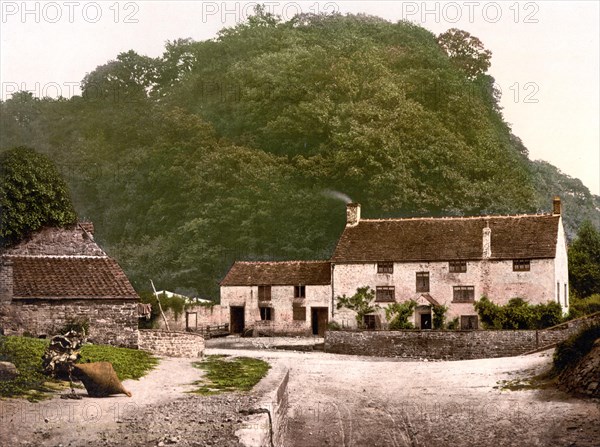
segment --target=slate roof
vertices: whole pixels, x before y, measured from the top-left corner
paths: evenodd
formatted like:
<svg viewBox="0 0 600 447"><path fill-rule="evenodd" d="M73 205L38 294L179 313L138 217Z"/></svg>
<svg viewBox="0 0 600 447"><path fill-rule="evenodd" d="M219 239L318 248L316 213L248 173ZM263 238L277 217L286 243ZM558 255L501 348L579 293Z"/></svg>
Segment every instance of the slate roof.
<svg viewBox="0 0 600 447"><path fill-rule="evenodd" d="M357 225L345 227L330 261L335 262L365 262L392 261L401 262L424 261L476 260L482 258L483 248L483 230L488 224L491 230L491 259L538 259L555 257L560 216L548 215L523 215L519 216L489 216L458 218L429 218L360 220Z"/></svg>
<svg viewBox="0 0 600 447"><path fill-rule="evenodd" d="M13 277L13 299L86 299L93 300L104 299L139 300L138 296L121 268L115 260L109 257L89 256L10 256L6 258L12 261Z"/></svg>
<svg viewBox="0 0 600 447"><path fill-rule="evenodd" d="M225 277L220 284L222 286L241 286L264 285L327 285L331 284L331 271L329 262L319 261L287 261L283 262L235 262Z"/></svg>

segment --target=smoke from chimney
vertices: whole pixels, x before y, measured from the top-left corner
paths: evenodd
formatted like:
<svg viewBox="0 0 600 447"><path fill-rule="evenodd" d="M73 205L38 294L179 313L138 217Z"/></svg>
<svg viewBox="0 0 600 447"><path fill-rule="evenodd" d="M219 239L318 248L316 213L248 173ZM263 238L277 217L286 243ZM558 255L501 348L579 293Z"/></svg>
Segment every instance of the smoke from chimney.
<svg viewBox="0 0 600 447"><path fill-rule="evenodd" d="M346 205L353 202L351 198L345 194L342 193L334 190L328 190L323 190L322 194L327 197L343 201Z"/></svg>

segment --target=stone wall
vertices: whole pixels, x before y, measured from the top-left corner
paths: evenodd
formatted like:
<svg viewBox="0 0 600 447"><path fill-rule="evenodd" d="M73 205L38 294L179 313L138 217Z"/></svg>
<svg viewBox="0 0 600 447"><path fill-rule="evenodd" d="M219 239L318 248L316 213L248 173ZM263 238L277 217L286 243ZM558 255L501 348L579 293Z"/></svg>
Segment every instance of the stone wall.
<svg viewBox="0 0 600 447"><path fill-rule="evenodd" d="M203 337L198 334L186 332L170 332L159 330L139 330L139 349L147 351L157 355L172 357L176 357L195 358L203 355L205 345Z"/></svg>
<svg viewBox="0 0 600 447"><path fill-rule="evenodd" d="M576 395L600 398L600 338L595 343L590 353L589 353L576 364L568 367L559 377L559 386L569 392Z"/></svg>
<svg viewBox="0 0 600 447"><path fill-rule="evenodd" d="M387 357L422 358L454 360L516 356L562 341L585 326L600 321L600 313L592 316L576 320L544 330L452 331L327 331L325 338L325 351L333 353Z"/></svg>
<svg viewBox="0 0 600 447"><path fill-rule="evenodd" d="M125 301L109 301L95 302L88 300L37 300L33 302L23 300L14 301L9 305L3 305L0 311L0 324L6 335L22 335L26 333L35 337L50 337L57 334L68 322L87 320L89 325L88 340L96 344L105 344L133 348L137 348L138 340L138 333L137 302Z"/></svg>
<svg viewBox="0 0 600 447"><path fill-rule="evenodd" d="M197 305L188 307L180 314L176 315L172 309L166 309L165 315L169 325L169 329L173 331L184 331L188 330L196 331L200 331L204 329L208 326L214 326L218 325L229 324L229 309L224 306L216 305L210 307ZM156 320L157 329L166 329L164 321L160 314Z"/></svg>

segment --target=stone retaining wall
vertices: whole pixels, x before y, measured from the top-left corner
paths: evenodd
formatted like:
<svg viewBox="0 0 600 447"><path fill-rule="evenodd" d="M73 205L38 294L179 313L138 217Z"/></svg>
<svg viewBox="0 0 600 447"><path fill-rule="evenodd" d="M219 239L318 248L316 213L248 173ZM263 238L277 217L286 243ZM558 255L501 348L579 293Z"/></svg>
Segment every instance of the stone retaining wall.
<svg viewBox="0 0 600 447"><path fill-rule="evenodd" d="M600 313L593 316L572 321L549 329L543 330L448 331L328 331L325 336L325 352L345 354L393 357L440 359L454 360L516 356L562 341L572 334L577 332L584 326L600 320Z"/></svg>
<svg viewBox="0 0 600 447"><path fill-rule="evenodd" d="M201 357L204 351L205 345L203 336L195 333L181 332L170 332L159 330L139 330L139 342L138 340L139 349L147 351L157 355L172 357L181 357L192 358Z"/></svg>
<svg viewBox="0 0 600 447"><path fill-rule="evenodd" d="M591 351L587 355L574 365L569 366L559 377L559 386L565 390L576 395L600 398L600 339L598 339Z"/></svg>

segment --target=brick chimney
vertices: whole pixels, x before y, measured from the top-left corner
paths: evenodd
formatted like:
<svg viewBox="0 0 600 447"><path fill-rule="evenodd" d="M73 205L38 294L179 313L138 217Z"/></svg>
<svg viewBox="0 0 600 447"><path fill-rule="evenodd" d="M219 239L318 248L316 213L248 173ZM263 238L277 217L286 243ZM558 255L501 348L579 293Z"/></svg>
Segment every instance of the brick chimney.
<svg viewBox="0 0 600 447"><path fill-rule="evenodd" d="M556 216L561 215L561 210L562 206L561 205L561 201L560 196L554 196L553 201L553 215Z"/></svg>
<svg viewBox="0 0 600 447"><path fill-rule="evenodd" d="M482 252L482 256L485 260L486 259L490 258L492 254L491 247L491 230L489 227L489 222L486 222L486 226L483 230L483 242L482 246L483 248Z"/></svg>
<svg viewBox="0 0 600 447"><path fill-rule="evenodd" d="M347 220L346 227L352 227L358 225L360 219L361 209L361 205L357 203L347 203Z"/></svg>
<svg viewBox="0 0 600 447"><path fill-rule="evenodd" d="M13 261L6 257L2 257L0 260L0 303L5 304L11 304L13 297Z"/></svg>

